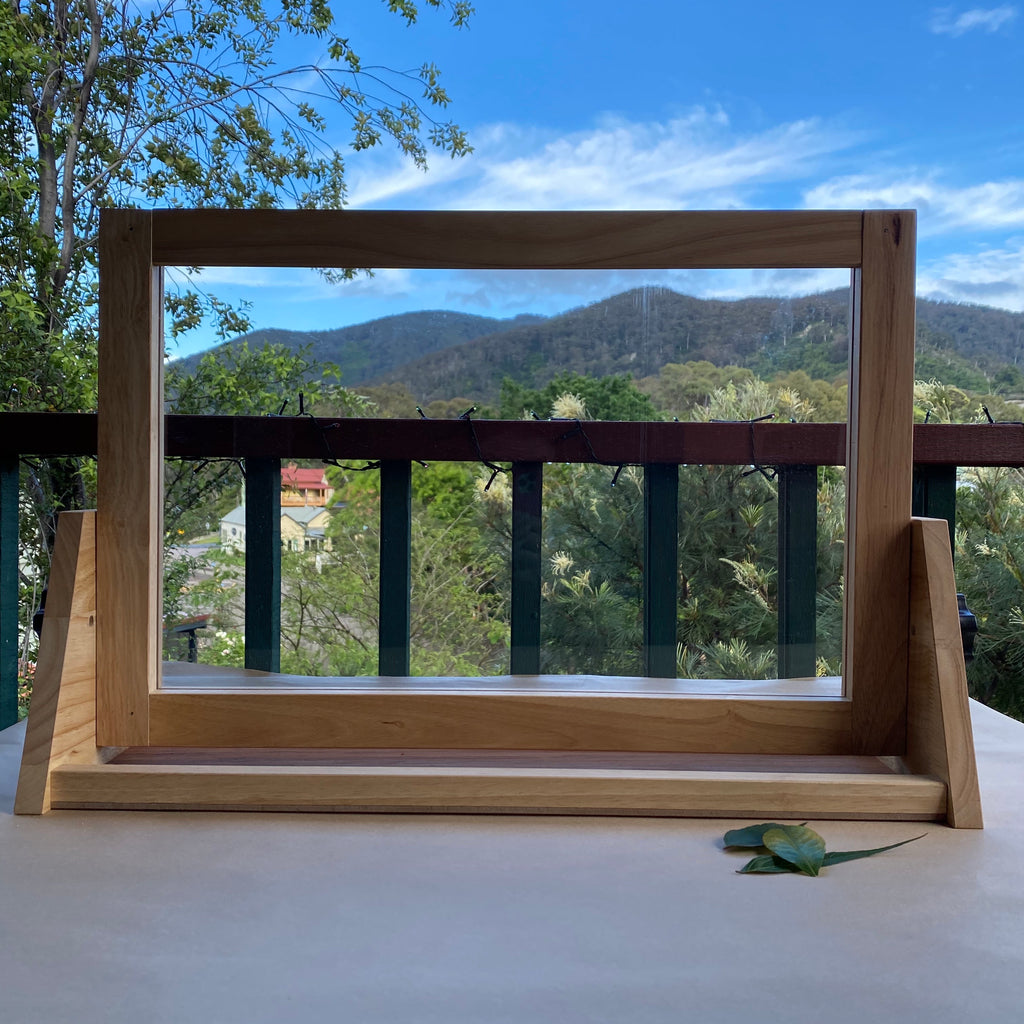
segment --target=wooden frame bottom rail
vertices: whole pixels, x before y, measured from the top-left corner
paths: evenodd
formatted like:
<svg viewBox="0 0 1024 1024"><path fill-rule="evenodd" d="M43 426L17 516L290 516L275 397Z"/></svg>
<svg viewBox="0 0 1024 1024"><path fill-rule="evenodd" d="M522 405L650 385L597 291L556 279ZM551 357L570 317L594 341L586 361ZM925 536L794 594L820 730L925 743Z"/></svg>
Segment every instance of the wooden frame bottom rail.
<svg viewBox="0 0 1024 1024"><path fill-rule="evenodd" d="M409 689L397 691L161 690L150 696L150 743L159 746L263 747L619 750L775 754L836 754L850 752L850 704L841 698L720 698L674 695L449 692Z"/></svg>

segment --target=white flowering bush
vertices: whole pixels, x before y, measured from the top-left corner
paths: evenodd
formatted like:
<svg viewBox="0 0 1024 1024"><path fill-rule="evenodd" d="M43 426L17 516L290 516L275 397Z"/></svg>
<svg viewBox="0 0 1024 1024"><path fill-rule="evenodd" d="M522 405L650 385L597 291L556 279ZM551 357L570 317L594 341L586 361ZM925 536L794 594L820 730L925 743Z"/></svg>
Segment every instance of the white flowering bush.
<svg viewBox="0 0 1024 1024"><path fill-rule="evenodd" d="M205 664L239 667L244 667L245 637L242 633L220 629L215 632L211 638L201 637L199 645L199 662Z"/></svg>

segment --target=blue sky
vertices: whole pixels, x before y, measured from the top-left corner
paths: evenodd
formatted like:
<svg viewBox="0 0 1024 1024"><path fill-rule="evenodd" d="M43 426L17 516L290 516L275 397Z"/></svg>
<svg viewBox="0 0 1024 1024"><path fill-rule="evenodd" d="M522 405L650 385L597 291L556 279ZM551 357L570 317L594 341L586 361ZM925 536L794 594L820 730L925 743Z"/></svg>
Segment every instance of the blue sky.
<svg viewBox="0 0 1024 1024"><path fill-rule="evenodd" d="M912 207L919 211L918 291L927 296L1024 310L1024 52L1024 3L971 6L865 0L858 4L732 2L693 4L647 0L625 3L606 0L479 0L470 27L457 31L437 12L425 11L411 28L372 0L339 6L342 31L366 63L409 69L434 60L452 100L448 114L468 131L476 152L460 161L436 154L425 174L385 147L346 155L352 209L768 209ZM203 286L223 298L251 300L256 326L327 329L406 310L442 307L504 318L522 312L555 313L648 281L703 295L798 294L845 283L842 273L813 271L660 275L446 273L389 271L334 287L305 271L209 270ZM179 343L175 355L208 346L213 338L198 334ZM344 147L345 126L337 125L337 143ZM315 52L286 57L311 61Z"/></svg>

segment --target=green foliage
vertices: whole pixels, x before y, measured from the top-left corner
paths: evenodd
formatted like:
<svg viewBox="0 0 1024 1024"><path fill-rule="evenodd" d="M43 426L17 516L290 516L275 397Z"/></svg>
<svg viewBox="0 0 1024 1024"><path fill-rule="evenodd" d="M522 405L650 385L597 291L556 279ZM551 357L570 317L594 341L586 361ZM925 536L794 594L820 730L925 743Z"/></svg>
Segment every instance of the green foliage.
<svg viewBox="0 0 1024 1024"><path fill-rule="evenodd" d="M369 407L366 414L379 418L416 418L416 401L405 385L396 383L376 386L363 385L355 390L367 400Z"/></svg>
<svg viewBox="0 0 1024 1024"><path fill-rule="evenodd" d="M812 876L818 876L825 854L825 842L815 831L805 826L791 826L783 825L766 830L762 840L763 844L773 856L792 865L801 873Z"/></svg>
<svg viewBox="0 0 1024 1024"><path fill-rule="evenodd" d="M449 100L433 63L405 72L364 62L337 24L330 0L265 5L261 0L236 3L175 0L154 5L131 0L120 5L100 0L12 0L0 8L0 161L4 169L0 192L0 410L89 411L96 409L97 276L95 246L100 210L111 207L339 208L345 201L345 162L338 144L358 151L388 140L422 168L430 151L459 156L471 151L462 129L443 116ZM92 505L94 470L87 461L62 459L33 462L24 479L31 509L23 519L23 561L46 575L58 512ZM166 328L173 339L209 319L222 338L250 329L245 309L233 307L195 285L195 268L173 282L166 301ZM456 28L465 24L473 9L465 0L389 0L387 7L408 25L428 9L446 13ZM264 390L247 391L244 373L215 380L221 412L263 411ZM196 410L209 395L199 383L172 391L183 409ZM312 62L290 66L281 59L281 47L298 45ZM170 507L196 519L188 492L168 495ZM171 517L171 536L178 539L192 529Z"/></svg>
<svg viewBox="0 0 1024 1024"><path fill-rule="evenodd" d="M177 364L171 363L164 374L168 411L187 414L262 415L277 412L288 400L298 408L298 393L301 389L308 410L328 402L347 409L363 409L364 401L337 385L335 367L316 367L303 349L295 352L270 344L254 351L245 344L228 352L206 353L190 375ZM182 545L210 531L235 504L242 484L241 470L234 460L205 460L200 463L178 459L166 459L164 471L164 577L163 600L165 622L175 623L199 597L194 593L184 601L186 580L215 570L208 558L185 555Z"/></svg>
<svg viewBox="0 0 1024 1024"><path fill-rule="evenodd" d="M788 825L771 822L727 831L722 842L726 849L759 849L764 851L747 862L737 873L755 874L776 873L797 873L814 877L819 875L822 868L872 856L900 847L923 837L919 836L883 847L867 850L826 852L825 840L814 830L804 825Z"/></svg>
<svg viewBox="0 0 1024 1024"><path fill-rule="evenodd" d="M984 393L990 390L988 377L977 365L965 359L953 350L946 348L937 348L919 341L915 350L915 376L922 379L937 379L946 384Z"/></svg>
<svg viewBox="0 0 1024 1024"><path fill-rule="evenodd" d="M640 674L642 626L640 601L643 581L643 473L638 467L624 467L612 488L613 468L556 464L545 467L543 544L547 568L542 592L541 661L543 671L627 675ZM679 471L678 670L680 677L761 678L774 676L776 670L777 584L775 570L777 537L776 484L744 467L682 466ZM836 670L841 644L841 586L844 515L841 475L822 471L819 543L819 647L822 672ZM786 401L785 411L801 418L810 412L798 393L773 391L766 383L746 377L717 388L693 412L706 419L750 419ZM494 534L506 528L510 497L505 486L496 483L482 499ZM561 408L567 395L552 402Z"/></svg>
<svg viewBox="0 0 1024 1024"><path fill-rule="evenodd" d="M963 469L957 492L956 568L958 589L963 592L978 622L974 659L968 667L968 678L972 695L1004 713L1024 719L1024 511L1024 475L1020 469L996 468Z"/></svg>
<svg viewBox="0 0 1024 1024"><path fill-rule="evenodd" d="M616 592L609 579L595 581L592 568L578 569L570 556L560 550L549 558L550 581L543 585L541 672L635 675L640 673L639 652L641 629L635 595Z"/></svg>
<svg viewBox="0 0 1024 1024"><path fill-rule="evenodd" d="M412 528L411 613L412 673L419 675L478 675L499 672L508 647L501 600L492 586L499 567L496 557L481 546L479 532L471 521L472 491L463 489L463 509L453 513L455 499L446 507L435 500L424 505L417 499ZM313 675L376 674L379 621L379 526L369 489L333 517L329 532L332 548L314 558L304 553L286 553L282 565L282 669Z"/></svg>
<svg viewBox="0 0 1024 1024"><path fill-rule="evenodd" d="M342 328L313 331L295 331L277 328L254 331L219 347L223 351L244 343L255 345L267 342L293 349L308 348L311 356L317 362L337 365L345 382L350 385L378 381L382 376L426 355L506 331L543 318L524 316L504 320L451 311L420 311L384 317ZM190 371L201 357L192 355L182 361ZM411 397L408 416L415 416L414 407L418 400ZM402 379L414 380L415 376L402 375ZM402 386L398 380L391 383Z"/></svg>
<svg viewBox="0 0 1024 1024"><path fill-rule="evenodd" d="M198 641L199 647L199 660L205 664L241 668L244 664L244 651L245 639L244 634L236 630L217 629L211 637L202 636Z"/></svg>
<svg viewBox="0 0 1024 1024"><path fill-rule="evenodd" d="M917 302L917 336L919 341L939 350L950 351L977 369L987 371L998 367L999 363L1015 363L1019 356L1024 335L1024 314L966 303L938 302L919 298ZM950 381L964 387L973 387L968 381ZM948 379L943 373L937 373L941 380ZM918 370L917 376L926 376Z"/></svg>
<svg viewBox="0 0 1024 1024"><path fill-rule="evenodd" d="M605 421L656 421L662 417L649 398L639 390L629 375L594 378L577 373L561 372L541 389L530 389L507 377L502 381L498 415L500 419L515 420L534 414L543 419L556 414L553 410L556 402L562 395L573 395L582 401L585 407L586 418Z"/></svg>
<svg viewBox="0 0 1024 1024"><path fill-rule="evenodd" d="M847 369L849 340L845 322L837 317L834 322L820 321L808 323L791 334L784 332L767 343L752 361L751 366L757 373L770 376L801 370L816 378L834 379Z"/></svg>
<svg viewBox="0 0 1024 1024"><path fill-rule="evenodd" d="M239 346L204 354L190 373L181 364L171 361L165 370L165 386L170 412L188 414L245 415L271 415L281 411L298 412L298 393L303 393L307 411L318 411L321 403L341 403L353 410L365 409L366 402L339 385L340 375L336 366L314 362L308 346L294 351L281 345L266 343L259 349L251 349L246 342Z"/></svg>
<svg viewBox="0 0 1024 1024"><path fill-rule="evenodd" d="M125 205L338 208L345 200L344 160L332 143L339 121L349 124L351 147L360 150L388 139L421 167L430 148L458 157L471 149L460 127L433 119L427 111L444 109L449 101L433 64L408 73L365 66L347 39L337 33L333 8L324 0L275 8L254 0L241 5L180 0L157 6L131 3L120 7L91 0L16 0L0 9L0 70L7 85L0 107L0 143L5 171L0 208L0 327L12 343L2 350L0 377L17 388L16 408L90 409L95 401L95 238L100 208ZM245 315L188 286L168 299L170 334L175 337L212 314L224 336L248 329ZM294 67L280 63L278 46L298 38L328 57ZM454 24L463 25L472 10L466 3L426 0L424 6L447 10ZM407 21L415 21L420 11L412 1L391 7ZM409 99L411 86L421 93L420 103Z"/></svg>
<svg viewBox="0 0 1024 1024"><path fill-rule="evenodd" d="M813 379L802 370L783 373L768 381L758 379L749 368L734 366L718 367L707 361L667 364L658 374L643 380L638 385L664 414L683 420L703 420L709 418L707 410L712 404L725 402L733 406L731 418L749 418L753 415L773 415L780 420L845 421L847 409L847 389L844 382L830 383L824 380ZM726 418L717 414L713 418Z"/></svg>
<svg viewBox="0 0 1024 1024"><path fill-rule="evenodd" d="M681 363L669 363L662 367L657 374L638 382L638 388L648 394L654 404L667 415L683 420L690 419L695 409L708 403L713 394L729 384L736 385L753 379L754 374L749 368L737 366L717 366L706 359Z"/></svg>

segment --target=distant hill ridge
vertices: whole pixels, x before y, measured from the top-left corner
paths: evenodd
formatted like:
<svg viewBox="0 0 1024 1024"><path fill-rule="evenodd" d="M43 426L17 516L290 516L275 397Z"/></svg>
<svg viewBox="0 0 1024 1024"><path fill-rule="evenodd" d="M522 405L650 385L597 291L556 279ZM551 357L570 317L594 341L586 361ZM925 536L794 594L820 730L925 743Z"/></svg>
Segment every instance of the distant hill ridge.
<svg viewBox="0 0 1024 1024"><path fill-rule="evenodd" d="M346 327L319 331L296 331L279 328L259 329L209 350L214 353L227 351L244 343L257 348L265 343L280 344L293 351L308 345L311 358L320 363L335 363L341 371L343 382L349 386L365 382L425 355L475 338L491 336L544 317L525 314L507 320L444 310L429 310L389 316ZM178 366L187 372L192 372L205 352L199 352L181 360Z"/></svg>
<svg viewBox="0 0 1024 1024"><path fill-rule="evenodd" d="M791 298L698 299L661 287L643 287L551 317L527 315L505 320L447 311L427 311L391 316L336 330L305 332L271 329L256 331L212 351L219 351L246 340L251 346L271 341L294 349L309 344L314 360L339 364L345 386L401 382L422 403L459 396L492 403L506 375L529 387L542 387L560 372L569 371L595 376L629 373L636 379L655 374L666 364L697 360L749 366L762 375L802 368L813 376L834 377L846 368L848 292L844 289ZM946 382L979 388L1006 363L1016 367L1024 350L1024 315L987 307L919 299L917 303L917 342L918 376L938 376ZM197 354L181 364L187 369L201 358Z"/></svg>

